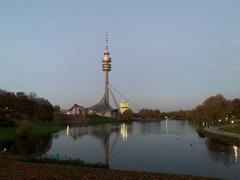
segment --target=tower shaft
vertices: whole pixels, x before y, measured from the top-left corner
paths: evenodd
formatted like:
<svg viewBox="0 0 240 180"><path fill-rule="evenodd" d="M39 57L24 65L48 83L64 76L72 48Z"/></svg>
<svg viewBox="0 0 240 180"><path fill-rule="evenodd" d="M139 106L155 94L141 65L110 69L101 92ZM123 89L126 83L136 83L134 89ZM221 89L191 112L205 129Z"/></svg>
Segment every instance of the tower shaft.
<svg viewBox="0 0 240 180"><path fill-rule="evenodd" d="M105 71L105 88L104 99L105 103L109 105L109 75L108 71Z"/></svg>
<svg viewBox="0 0 240 180"><path fill-rule="evenodd" d="M112 94L112 93L109 82L109 73L111 70L111 57L109 52L108 39L108 35L106 32L105 37L105 46L103 55L102 60L102 70L104 73L105 80L104 85L104 92L103 96L99 102L93 106L92 106L87 109L91 110L89 112L90 114L95 113L93 114L97 113L97 114L102 116L111 117L116 116L115 113L114 109L111 107L110 102L110 95L112 95L113 96L113 100L115 99L113 95Z"/></svg>
<svg viewBox="0 0 240 180"><path fill-rule="evenodd" d="M109 104L109 71L111 71L111 59L108 47L109 47L108 44L108 35L106 32L105 37L105 47L104 54L102 60L102 68L105 74L105 91L104 95L103 99L104 97L104 101L108 106Z"/></svg>

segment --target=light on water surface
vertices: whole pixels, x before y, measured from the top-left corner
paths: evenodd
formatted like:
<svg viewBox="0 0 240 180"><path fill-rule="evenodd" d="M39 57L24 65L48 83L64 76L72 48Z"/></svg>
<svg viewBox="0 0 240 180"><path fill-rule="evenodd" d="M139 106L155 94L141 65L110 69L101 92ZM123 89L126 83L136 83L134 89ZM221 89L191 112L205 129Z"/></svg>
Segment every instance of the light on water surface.
<svg viewBox="0 0 240 180"><path fill-rule="evenodd" d="M124 124L121 124L121 126L120 133L123 139L123 141L126 141L127 139L128 134L127 130L127 126L124 122Z"/></svg>
<svg viewBox="0 0 240 180"><path fill-rule="evenodd" d="M143 122L145 123L135 122L127 124L112 125L110 124L84 127L68 125L66 129L54 134L41 137L19 139L13 142L0 145L0 152L5 148L9 151L22 154L51 155L59 154L60 158L72 159L76 158L91 163L108 163L111 169L130 170L138 170L171 173L196 175L229 179L240 179L240 171L239 154L239 147L221 144L199 136L196 131L196 126L189 121L164 120L159 122Z"/></svg>
<svg viewBox="0 0 240 180"><path fill-rule="evenodd" d="M238 147L237 146L233 146L234 154L234 158L235 162L238 162Z"/></svg>

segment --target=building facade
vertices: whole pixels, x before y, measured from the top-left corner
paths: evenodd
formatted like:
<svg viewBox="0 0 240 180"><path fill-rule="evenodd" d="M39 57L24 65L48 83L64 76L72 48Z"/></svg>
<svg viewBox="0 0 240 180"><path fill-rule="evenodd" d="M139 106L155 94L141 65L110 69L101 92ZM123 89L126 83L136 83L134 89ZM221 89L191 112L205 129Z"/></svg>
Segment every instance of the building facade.
<svg viewBox="0 0 240 180"><path fill-rule="evenodd" d="M76 116L80 118L85 119L86 115L86 109L83 107L76 104L74 104L70 109L66 111L66 114L70 116Z"/></svg>
<svg viewBox="0 0 240 180"><path fill-rule="evenodd" d="M128 108L129 110L129 105L127 100L122 100L120 103L119 108L120 106L119 110L120 109L121 114L127 110Z"/></svg>

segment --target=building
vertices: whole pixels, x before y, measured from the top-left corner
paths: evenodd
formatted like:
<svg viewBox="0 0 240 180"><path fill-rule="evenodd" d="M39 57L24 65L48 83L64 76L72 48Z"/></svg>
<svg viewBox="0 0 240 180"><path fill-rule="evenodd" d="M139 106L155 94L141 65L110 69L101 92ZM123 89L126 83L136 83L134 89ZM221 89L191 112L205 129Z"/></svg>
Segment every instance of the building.
<svg viewBox="0 0 240 180"><path fill-rule="evenodd" d="M128 109L129 109L128 101L126 100L122 100L120 103L120 110L121 114Z"/></svg>
<svg viewBox="0 0 240 180"><path fill-rule="evenodd" d="M85 119L86 113L86 109L83 107L76 104L74 104L70 109L66 111L66 114L72 116L76 116L82 119Z"/></svg>
<svg viewBox="0 0 240 180"><path fill-rule="evenodd" d="M101 100L96 104L88 108L88 113L90 114L94 114L107 117L111 117L118 118L119 116L119 112L118 108L116 108L114 109L110 104L110 93L115 103L117 107L118 105L116 101L110 88L109 81L109 73L111 70L111 58L110 53L108 47L108 35L106 32L105 37L105 47L104 54L102 60L102 70L104 73L105 78L104 89L104 94Z"/></svg>

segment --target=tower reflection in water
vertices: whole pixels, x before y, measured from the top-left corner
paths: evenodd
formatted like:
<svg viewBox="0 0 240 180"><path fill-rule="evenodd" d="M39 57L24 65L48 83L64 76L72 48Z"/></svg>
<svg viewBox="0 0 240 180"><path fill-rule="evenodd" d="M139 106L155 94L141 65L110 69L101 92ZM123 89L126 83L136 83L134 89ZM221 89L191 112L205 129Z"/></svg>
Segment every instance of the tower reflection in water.
<svg viewBox="0 0 240 180"><path fill-rule="evenodd" d="M129 129L127 125L127 124L124 123L119 126L118 125L114 126L110 124L95 126L93 127L95 128L89 127L80 127L72 126L74 127L67 126L66 131L66 135L70 136L75 140L84 136L85 135L90 135L98 139L101 143L104 149L104 155L105 163L109 165L110 157L119 138L120 135L124 141L127 141L128 133L129 130L131 130L131 128ZM113 133L116 136L112 136L114 138L110 146L110 138Z"/></svg>

